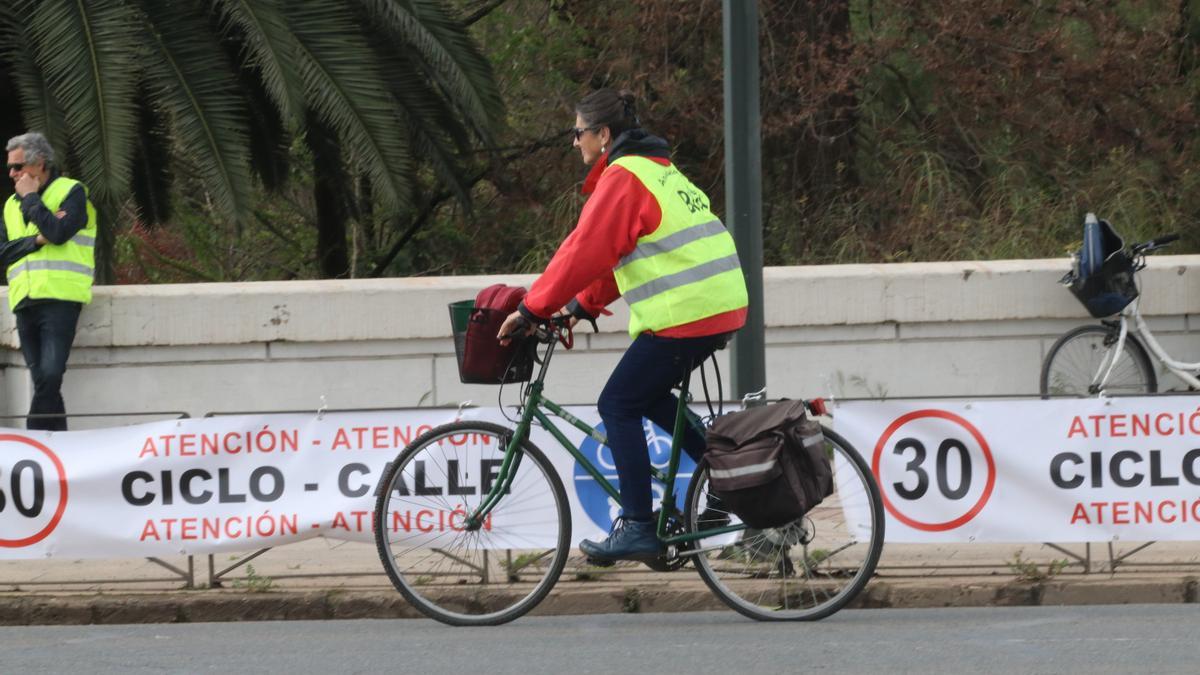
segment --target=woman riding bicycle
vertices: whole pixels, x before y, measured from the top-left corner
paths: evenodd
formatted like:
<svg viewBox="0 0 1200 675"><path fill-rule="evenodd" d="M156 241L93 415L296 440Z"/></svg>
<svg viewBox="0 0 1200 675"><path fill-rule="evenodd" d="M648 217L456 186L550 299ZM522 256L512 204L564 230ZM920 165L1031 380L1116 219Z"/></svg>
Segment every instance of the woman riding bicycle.
<svg viewBox="0 0 1200 675"><path fill-rule="evenodd" d="M649 560L662 552L652 519L651 467L642 422L645 417L667 430L674 428L677 399L671 391L684 375L722 346L746 322L747 291L732 237L710 209L710 200L671 163L668 142L643 130L635 113L633 94L605 88L586 96L575 107L574 143L590 170L581 191L590 195L574 231L566 238L516 311L507 318L497 336L505 343L513 333L531 333L533 325L561 312L593 323L607 305L623 295L631 308L629 331L634 340L611 375L597 402L618 475L623 513L604 542L581 541L580 550L599 560ZM681 446L697 462L705 448L703 435L690 428Z"/></svg>

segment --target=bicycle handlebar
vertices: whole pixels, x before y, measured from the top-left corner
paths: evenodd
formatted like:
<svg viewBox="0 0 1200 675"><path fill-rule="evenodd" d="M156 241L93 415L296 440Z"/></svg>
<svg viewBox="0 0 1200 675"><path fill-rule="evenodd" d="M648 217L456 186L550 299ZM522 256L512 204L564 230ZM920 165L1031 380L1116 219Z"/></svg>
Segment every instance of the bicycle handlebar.
<svg viewBox="0 0 1200 675"><path fill-rule="evenodd" d="M519 325L515 330L507 334L499 336L500 339L511 339L518 340L533 336L542 342L547 342L555 338L557 332L564 328L570 330L570 316L555 316L543 321L537 322L534 326L534 332L527 336L525 332L531 322L522 315L518 320Z"/></svg>
<svg viewBox="0 0 1200 675"><path fill-rule="evenodd" d="M568 334L572 331L570 321L572 317L568 315L554 316L544 322L539 322L535 330L534 336L542 343L548 343L561 338L565 329ZM564 341L564 345L568 344Z"/></svg>
<svg viewBox="0 0 1200 675"><path fill-rule="evenodd" d="M1149 252L1166 246L1180 239L1179 233L1173 233L1156 238L1144 243L1132 245L1132 251L1136 254Z"/></svg>

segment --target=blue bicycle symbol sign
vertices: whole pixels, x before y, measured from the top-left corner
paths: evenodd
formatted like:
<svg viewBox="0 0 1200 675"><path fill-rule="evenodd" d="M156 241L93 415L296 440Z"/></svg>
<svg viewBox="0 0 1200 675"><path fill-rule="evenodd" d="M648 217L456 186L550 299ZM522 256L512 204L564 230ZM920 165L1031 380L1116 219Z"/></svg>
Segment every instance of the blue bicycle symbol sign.
<svg viewBox="0 0 1200 675"><path fill-rule="evenodd" d="M577 462L574 468L574 477L576 490L580 503L591 520L605 531L611 529L612 523L620 513L620 507L586 470ZM669 464L672 440L670 434L648 420L643 420L651 465L664 472ZM585 437L580 446L581 451L601 472L613 487L617 487L617 473L610 449L590 437ZM675 495L685 495L692 475L695 469L695 463L686 453L682 453L675 483ZM664 486L656 482L652 486L655 508L659 508L664 492ZM596 428L601 434L606 430L601 422Z"/></svg>

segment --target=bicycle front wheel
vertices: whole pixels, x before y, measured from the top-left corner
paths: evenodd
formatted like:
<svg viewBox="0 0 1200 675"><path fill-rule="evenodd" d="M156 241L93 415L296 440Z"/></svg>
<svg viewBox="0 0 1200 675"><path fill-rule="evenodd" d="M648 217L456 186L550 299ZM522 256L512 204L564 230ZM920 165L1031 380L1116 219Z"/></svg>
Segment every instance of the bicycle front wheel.
<svg viewBox="0 0 1200 675"><path fill-rule="evenodd" d="M1119 328L1100 325L1085 325L1072 330L1060 337L1050 349L1043 364L1040 380L1040 392L1042 396L1058 395L1084 397L1097 395L1103 389L1106 393L1132 395L1155 392L1157 388L1156 375L1146 350L1133 335L1127 335L1121 353L1117 355L1116 346L1119 334ZM1098 381L1115 357L1117 362L1102 387Z"/></svg>
<svg viewBox="0 0 1200 675"><path fill-rule="evenodd" d="M867 463L843 437L823 427L827 452L834 470L834 492L799 520L782 527L765 530L751 529L708 537L696 543L701 552L693 558L699 574L714 593L737 612L757 620L819 620L834 613L852 601L873 575L884 544L884 515L879 491ZM740 522L735 514L722 512L711 503L707 469L702 465L693 477L688 494L686 516L690 532Z"/></svg>
<svg viewBox="0 0 1200 675"><path fill-rule="evenodd" d="M508 622L530 611L547 595L562 572L568 556L571 525L569 505L562 482L544 454L526 439L513 459L514 478L491 511L476 528L465 520L485 499L498 476L512 430L487 422L463 421L435 427L412 442L388 468L379 487L375 510L375 537L380 558L391 581L403 596L425 615L451 625L494 625Z"/></svg>

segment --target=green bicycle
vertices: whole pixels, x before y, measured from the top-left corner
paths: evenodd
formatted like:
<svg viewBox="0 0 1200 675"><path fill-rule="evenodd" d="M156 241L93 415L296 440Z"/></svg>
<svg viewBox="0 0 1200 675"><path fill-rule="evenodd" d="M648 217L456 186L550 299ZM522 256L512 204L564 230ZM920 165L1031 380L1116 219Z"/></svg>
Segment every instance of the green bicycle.
<svg viewBox="0 0 1200 675"><path fill-rule="evenodd" d="M536 607L552 589L573 553L571 509L563 483L547 456L529 440L532 425L542 426L619 505L619 492L549 418L554 415L603 445L604 435L543 395L543 381L564 328L555 324L538 328L535 337L543 348L538 374L527 384L515 429L484 421L463 420L438 426L415 439L384 471L376 491L375 537L382 564L396 589L423 614L450 625L497 625L516 619ZM823 428L835 475L835 492L799 520L772 530L750 530L735 517L710 505L707 470L702 463L692 476L681 511L674 490L682 447L673 439L667 469L653 471L664 493L657 516L657 532L665 547L662 557L646 564L656 571L673 571L691 562L712 591L732 609L756 620L818 620L851 603L873 574L883 546L884 520L880 494L867 463L843 437ZM681 439L684 425L699 423L685 405L689 378L684 377L672 438Z"/></svg>

